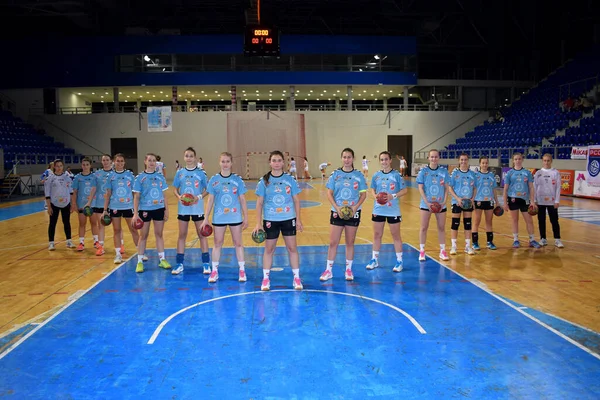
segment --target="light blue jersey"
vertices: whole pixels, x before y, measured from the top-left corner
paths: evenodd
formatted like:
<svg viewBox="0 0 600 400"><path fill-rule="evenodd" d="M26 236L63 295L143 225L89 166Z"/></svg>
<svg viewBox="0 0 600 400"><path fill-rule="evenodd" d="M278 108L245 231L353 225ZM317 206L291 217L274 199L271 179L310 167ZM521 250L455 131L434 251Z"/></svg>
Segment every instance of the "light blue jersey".
<svg viewBox="0 0 600 400"><path fill-rule="evenodd" d="M396 170L392 169L390 172L386 173L383 171L376 172L372 178L370 187L375 190L375 194L382 192L390 194L398 193L406 187L404 180L400 175L400 173ZM401 216L401 213L399 199L393 199L382 205L375 200L372 215L391 217Z"/></svg>
<svg viewBox="0 0 600 400"><path fill-rule="evenodd" d="M135 193L140 193L138 210L149 211L160 209L165 207L165 197L163 192L168 188L167 182L163 175L157 172L148 173L144 171L135 178L132 191Z"/></svg>
<svg viewBox="0 0 600 400"><path fill-rule="evenodd" d="M120 172L113 171L109 176L108 186L107 189L111 189L111 195L109 203L109 208L112 210L122 210L133 209L133 196L132 189L135 178L132 172L128 170Z"/></svg>
<svg viewBox="0 0 600 400"><path fill-rule="evenodd" d="M182 168L177 171L174 178L173 186L179 190L180 195L187 193L194 195L199 199L198 203L190 206L184 206L179 201L178 208L178 215L204 215L204 204L201 198L202 193L207 187L207 177L205 172L197 168L190 170L186 168Z"/></svg>
<svg viewBox="0 0 600 400"><path fill-rule="evenodd" d="M451 178L449 184L453 189L457 196L462 199L463 198L471 199L474 193L476 178L475 172L469 169L466 172L462 171L458 168L453 170L453 171L450 177ZM459 204L454 197L452 197L451 205L454 205Z"/></svg>
<svg viewBox="0 0 600 400"><path fill-rule="evenodd" d="M297 216L293 200L293 196L298 195L301 191L297 182L291 175L284 173L278 177L270 175L268 183L266 186L263 178L259 181L256 190L256 195L264 198L263 205L263 219L269 221L284 221L292 219Z"/></svg>
<svg viewBox="0 0 600 400"><path fill-rule="evenodd" d="M76 201L78 209L82 209L85 206L89 199L92 188L95 186L96 180L95 176L91 173L87 175L83 175L83 173L79 173L74 177L73 184L73 191L77 191L77 196Z"/></svg>
<svg viewBox="0 0 600 400"><path fill-rule="evenodd" d="M207 189L208 193L214 196L212 222L215 224L240 224L243 220L243 214L240 201L239 196L245 194L247 190L243 181L240 176L232 173L226 177L222 176L220 173L213 176L208 183Z"/></svg>
<svg viewBox="0 0 600 400"><path fill-rule="evenodd" d="M494 191L498 186L495 178L495 173L491 171L486 172L488 173L476 172L476 191L475 201L488 201L495 202L495 198Z"/></svg>
<svg viewBox="0 0 600 400"><path fill-rule="evenodd" d="M328 180L325 188L332 190L335 203L339 206L354 206L358 204L361 192L363 192L367 190L366 180L361 172L355 169L347 173L340 168L333 171ZM332 205L331 210L335 212L335 208ZM358 207L359 211L362 207Z"/></svg>
<svg viewBox="0 0 600 400"><path fill-rule="evenodd" d="M95 197L92 204L92 207L99 208L104 208L104 204L106 192L110 185L109 178L110 180L110 175L114 172L112 169L107 171L103 170L99 170L94 173L95 179L95 184L96 188Z"/></svg>
<svg viewBox="0 0 600 400"><path fill-rule="evenodd" d="M417 184L423 184L425 195L429 203L436 202L441 203L442 208L446 208L446 205L442 203L444 199L446 189L445 185L449 183L451 179L447 169L438 166L436 169L432 169L428 166L424 166L418 174L416 181ZM420 204L420 209L427 209L427 206L422 198Z"/></svg>
<svg viewBox="0 0 600 400"><path fill-rule="evenodd" d="M519 170L513 169L509 170L504 178L505 186L508 185L508 189L507 193L508 197L517 198L521 198L526 200L530 199L529 183L533 183L533 175L528 169L522 168Z"/></svg>

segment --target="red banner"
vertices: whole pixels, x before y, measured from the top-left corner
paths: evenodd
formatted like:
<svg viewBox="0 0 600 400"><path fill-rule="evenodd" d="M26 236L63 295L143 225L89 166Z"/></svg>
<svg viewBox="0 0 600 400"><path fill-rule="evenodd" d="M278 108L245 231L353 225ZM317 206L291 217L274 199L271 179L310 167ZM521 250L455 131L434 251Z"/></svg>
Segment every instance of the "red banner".
<svg viewBox="0 0 600 400"><path fill-rule="evenodd" d="M561 195L573 195L573 191L575 174L575 170L558 170L560 174L561 180Z"/></svg>

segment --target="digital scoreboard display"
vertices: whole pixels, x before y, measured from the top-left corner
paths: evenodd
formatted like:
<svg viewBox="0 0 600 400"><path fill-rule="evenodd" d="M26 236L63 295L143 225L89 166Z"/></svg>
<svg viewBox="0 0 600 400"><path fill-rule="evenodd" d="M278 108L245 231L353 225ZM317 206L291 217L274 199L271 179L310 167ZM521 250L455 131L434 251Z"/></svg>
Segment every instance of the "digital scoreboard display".
<svg viewBox="0 0 600 400"><path fill-rule="evenodd" d="M279 56L280 52L279 35L278 30L272 27L255 25L246 26L244 44L244 54L247 56Z"/></svg>

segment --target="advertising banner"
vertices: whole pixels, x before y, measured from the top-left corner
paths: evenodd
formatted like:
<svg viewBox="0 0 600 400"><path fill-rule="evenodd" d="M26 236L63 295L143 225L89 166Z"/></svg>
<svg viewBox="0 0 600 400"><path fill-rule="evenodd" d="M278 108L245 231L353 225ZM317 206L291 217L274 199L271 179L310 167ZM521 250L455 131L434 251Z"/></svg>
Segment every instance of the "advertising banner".
<svg viewBox="0 0 600 400"><path fill-rule="evenodd" d="M558 170L560 174L561 180L561 195L573 195L574 183L575 175L575 171L571 170Z"/></svg>
<svg viewBox="0 0 600 400"><path fill-rule="evenodd" d="M147 112L148 132L159 132L172 131L172 111L170 106L166 106L162 107L148 107Z"/></svg>
<svg viewBox="0 0 600 400"><path fill-rule="evenodd" d="M575 184L573 193L575 196L593 198L600 199L600 186L593 186L589 184L590 177L587 171L575 171Z"/></svg>
<svg viewBox="0 0 600 400"><path fill-rule="evenodd" d="M587 167L587 171L588 176L587 185L592 186L600 187L600 146L596 145L596 146L588 146Z"/></svg>
<svg viewBox="0 0 600 400"><path fill-rule="evenodd" d="M583 160L587 159L588 149L587 145L586 147L572 147L571 155L571 159L576 159Z"/></svg>

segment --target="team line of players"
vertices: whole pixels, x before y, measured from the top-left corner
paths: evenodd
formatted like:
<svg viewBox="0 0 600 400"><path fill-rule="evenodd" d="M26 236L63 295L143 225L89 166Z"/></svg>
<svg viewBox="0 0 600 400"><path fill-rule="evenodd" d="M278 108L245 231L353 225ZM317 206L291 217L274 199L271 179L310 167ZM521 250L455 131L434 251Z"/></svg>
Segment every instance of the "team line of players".
<svg viewBox="0 0 600 400"><path fill-rule="evenodd" d="M179 200L177 212L179 231L175 269L165 258L163 233L164 223L169 219L169 207L164 194L168 187L165 177L156 171L156 156L150 153L145 156L145 170L136 177L125 166L125 157L121 154L101 157L103 168L92 174L89 159L82 160L82 172L72 181L63 173L61 160L55 162L54 172L44 184L50 219L49 232L50 250L54 250L54 233L59 212L62 216L68 247L74 247L70 239L69 213L79 211L79 250L84 250L85 221L84 207L92 207L92 232L97 255L104 254L104 225L100 222L103 217L110 215L114 231L115 263L121 263L123 254L121 217L125 219L138 252L137 273L143 272L147 237L153 223L160 268L171 269L174 275L184 272L185 245L189 221L193 221L201 244L203 272L210 275L209 282L217 282L220 257L227 226L231 233L239 268L239 281L246 281L242 232L249 225L245 182L232 171L233 156L225 152L219 156L220 172L208 180L205 172L197 167L196 152L190 147L184 151L185 167L177 171L173 183L174 193ZM404 270L400 226L402 219L399 198L408 193L405 181L398 171L391 168L391 154L385 151L379 154L381 170L375 173L369 189L364 175L354 168L354 151L348 147L341 152L342 166L331 173L326 184L328 199L331 205L330 224L330 241L325 271L320 276L321 282L333 278L333 266L342 232L345 236L346 251L345 280L353 280L354 243L361 218L361 209L369 191L374 199L380 192L380 202L375 201L371 218L374 230L373 256L366 269L379 268L379 253L385 222L389 225L396 254L395 273ZM436 215L441 260L449 260L445 247L445 206L448 195L452 197L452 246L449 254L455 254L461 212L463 216L467 254L475 254L474 250L479 248L477 231L483 213L486 219L487 247L493 250L492 209L498 204L495 175L489 170L487 157L480 158L480 172L470 171L468 154L459 157L459 167L449 174L447 169L438 166L439 152L432 149L429 153L429 164L420 171L416 179L421 197L420 261L424 261L426 236L431 215ZM296 180L284 171L284 157L281 151L272 151L269 156L270 170L259 181L255 192L257 196L255 233L264 229L266 240L263 259L262 290L270 290L270 271L278 238L283 236L293 274L293 288L302 289L296 233L303 230L299 195L301 191ZM515 242L513 246L518 248L518 215L520 210L525 219L532 247L540 247L533 237L533 221L527 211L530 204L549 212L557 246L562 247L557 211L560 193L560 178L551 167L552 157L544 155L544 168L536 173L536 188L531 172L522 167L523 156L516 153L513 157L514 167L505 176L504 203L506 210L511 212ZM207 239L200 234L211 218L214 229L214 242L211 264ZM475 233L471 227L472 209L461 209L462 199L470 199L475 208ZM339 217L342 206L352 207L353 216L346 220ZM180 200L184 193L192 194L196 199L190 206ZM444 205L441 213L432 213L430 207L434 201ZM541 241L545 242L545 227L540 220ZM139 219L145 223L140 230L135 229ZM205 208L202 199L208 197Z"/></svg>

